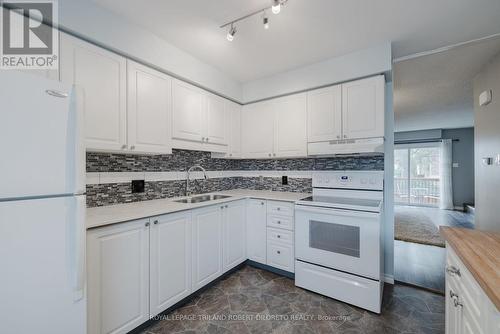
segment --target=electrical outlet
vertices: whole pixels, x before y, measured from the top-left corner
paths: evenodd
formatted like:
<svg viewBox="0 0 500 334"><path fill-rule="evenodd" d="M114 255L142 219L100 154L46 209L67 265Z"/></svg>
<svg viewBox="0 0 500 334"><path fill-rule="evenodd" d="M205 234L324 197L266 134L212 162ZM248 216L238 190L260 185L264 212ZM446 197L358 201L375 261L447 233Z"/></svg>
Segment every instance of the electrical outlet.
<svg viewBox="0 0 500 334"><path fill-rule="evenodd" d="M288 176L284 175L283 177L282 175L282 185L288 185Z"/></svg>
<svg viewBox="0 0 500 334"><path fill-rule="evenodd" d="M131 185L132 193L144 193L145 189L145 181L143 180L132 180Z"/></svg>

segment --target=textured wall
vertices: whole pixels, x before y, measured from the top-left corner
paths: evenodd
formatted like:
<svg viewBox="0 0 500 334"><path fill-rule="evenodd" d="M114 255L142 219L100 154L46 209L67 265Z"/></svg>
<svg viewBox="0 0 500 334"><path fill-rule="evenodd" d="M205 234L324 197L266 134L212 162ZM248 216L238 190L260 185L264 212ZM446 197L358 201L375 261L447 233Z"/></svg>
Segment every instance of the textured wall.
<svg viewBox="0 0 500 334"><path fill-rule="evenodd" d="M235 160L213 159L208 152L181 150L173 150L173 154L156 156L107 154L103 153L87 153L87 173L148 172L170 172L183 171L198 163L208 171L303 171L326 170L383 170L384 162L383 156L360 157L288 159L278 160ZM132 194L130 183L119 183L87 184L87 203L89 207L181 196L185 196L185 180L180 180L156 181L146 181L144 193ZM312 192L311 177L289 177L287 185L281 185L281 177L250 177L232 176L194 180L190 184L191 191L195 194L240 188L262 190L267 190L301 192Z"/></svg>

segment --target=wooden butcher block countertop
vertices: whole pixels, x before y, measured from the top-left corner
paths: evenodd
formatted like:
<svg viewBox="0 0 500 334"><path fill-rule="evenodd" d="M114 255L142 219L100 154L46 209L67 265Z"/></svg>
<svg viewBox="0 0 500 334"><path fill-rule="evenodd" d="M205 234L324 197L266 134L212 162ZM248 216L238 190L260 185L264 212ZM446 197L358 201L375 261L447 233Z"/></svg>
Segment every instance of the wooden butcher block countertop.
<svg viewBox="0 0 500 334"><path fill-rule="evenodd" d="M500 310L500 233L479 231L470 229L446 227L441 226L440 231L442 235L453 249L487 295L491 301L495 304L497 309Z"/></svg>

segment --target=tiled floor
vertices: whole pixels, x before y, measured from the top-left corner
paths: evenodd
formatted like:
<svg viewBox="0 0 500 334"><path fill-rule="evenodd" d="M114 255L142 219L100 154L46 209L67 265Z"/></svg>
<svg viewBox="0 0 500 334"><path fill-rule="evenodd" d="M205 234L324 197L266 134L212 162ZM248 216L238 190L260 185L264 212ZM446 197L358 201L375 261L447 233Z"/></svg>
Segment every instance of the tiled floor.
<svg viewBox="0 0 500 334"><path fill-rule="evenodd" d="M444 333L444 297L425 291L401 285L385 285L382 315L378 315L320 295L295 287L293 280L249 266L245 266L202 293L187 304L167 315L161 320L145 330L142 334L191 333L236 333L240 334L253 333L259 334L270 333L379 333L387 334L394 333Z"/></svg>
<svg viewBox="0 0 500 334"><path fill-rule="evenodd" d="M401 241L395 240L394 251L394 276L397 281L408 283L414 285L423 287L444 293L445 287L445 277L444 273L446 252L445 248ZM468 213L458 211L442 210L436 208L422 207L396 206L395 210L409 214L417 211L432 220L437 227L442 226L446 226L466 228L474 228L474 216Z"/></svg>

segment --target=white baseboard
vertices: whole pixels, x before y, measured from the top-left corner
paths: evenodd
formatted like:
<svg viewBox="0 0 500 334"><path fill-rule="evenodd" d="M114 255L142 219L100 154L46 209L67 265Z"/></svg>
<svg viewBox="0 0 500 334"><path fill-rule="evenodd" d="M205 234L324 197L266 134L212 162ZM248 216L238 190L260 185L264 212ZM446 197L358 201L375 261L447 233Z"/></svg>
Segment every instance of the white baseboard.
<svg viewBox="0 0 500 334"><path fill-rule="evenodd" d="M384 282L390 284L394 285L394 277L395 276L391 275L384 274L383 277Z"/></svg>

